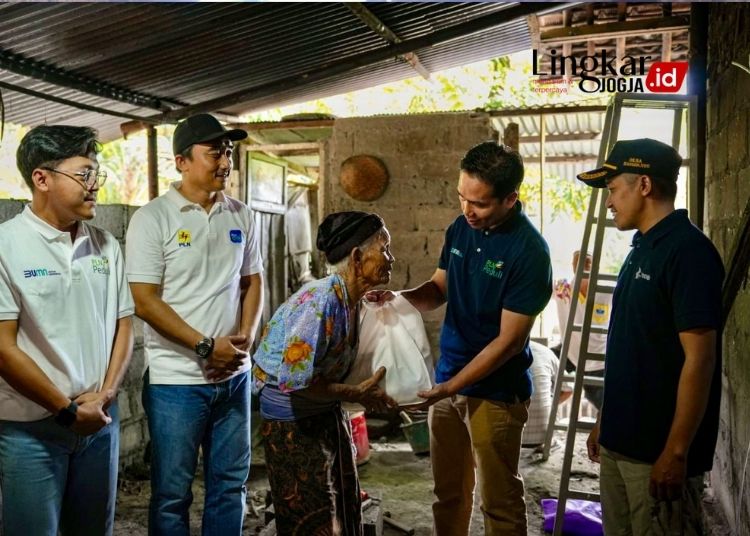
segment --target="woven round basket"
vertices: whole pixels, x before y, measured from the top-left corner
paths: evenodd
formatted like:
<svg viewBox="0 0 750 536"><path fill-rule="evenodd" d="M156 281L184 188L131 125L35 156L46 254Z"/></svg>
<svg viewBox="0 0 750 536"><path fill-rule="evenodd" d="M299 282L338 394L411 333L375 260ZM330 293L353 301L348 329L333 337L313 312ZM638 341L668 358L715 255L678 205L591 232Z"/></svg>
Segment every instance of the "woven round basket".
<svg viewBox="0 0 750 536"><path fill-rule="evenodd" d="M359 201L372 201L378 199L384 192L388 184L389 178L387 169L381 160L373 156L367 155L355 155L345 160L341 165L340 178L340 183L344 191L352 198Z"/></svg>

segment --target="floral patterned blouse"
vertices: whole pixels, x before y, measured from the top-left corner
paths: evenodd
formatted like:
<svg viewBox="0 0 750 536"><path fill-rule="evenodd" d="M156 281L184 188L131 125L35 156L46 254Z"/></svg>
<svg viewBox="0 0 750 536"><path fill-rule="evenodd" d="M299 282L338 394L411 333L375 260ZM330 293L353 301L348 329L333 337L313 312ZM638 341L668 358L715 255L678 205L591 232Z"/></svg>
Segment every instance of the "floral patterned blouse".
<svg viewBox="0 0 750 536"><path fill-rule="evenodd" d="M340 382L348 372L357 352L358 337L349 345L349 323L350 309L345 285L338 273L324 278L308 283L286 301L274 314L272 318L263 329L259 346L254 356L253 377L253 389L257 394L265 384L276 385L281 392L288 393L306 388L320 378L333 382Z"/></svg>

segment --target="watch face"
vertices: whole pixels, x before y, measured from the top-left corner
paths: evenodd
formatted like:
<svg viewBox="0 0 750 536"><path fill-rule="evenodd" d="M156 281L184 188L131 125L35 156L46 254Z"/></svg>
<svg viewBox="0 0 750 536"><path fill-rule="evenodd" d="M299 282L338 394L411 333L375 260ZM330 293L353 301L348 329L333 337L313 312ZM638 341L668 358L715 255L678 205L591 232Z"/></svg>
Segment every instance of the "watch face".
<svg viewBox="0 0 750 536"><path fill-rule="evenodd" d="M60 425L66 427L70 427L76 420L76 409L69 407L63 409L56 415L54 420Z"/></svg>
<svg viewBox="0 0 750 536"><path fill-rule="evenodd" d="M212 350L212 345L210 339L204 339L197 344L195 349L198 356L205 359L209 356Z"/></svg>

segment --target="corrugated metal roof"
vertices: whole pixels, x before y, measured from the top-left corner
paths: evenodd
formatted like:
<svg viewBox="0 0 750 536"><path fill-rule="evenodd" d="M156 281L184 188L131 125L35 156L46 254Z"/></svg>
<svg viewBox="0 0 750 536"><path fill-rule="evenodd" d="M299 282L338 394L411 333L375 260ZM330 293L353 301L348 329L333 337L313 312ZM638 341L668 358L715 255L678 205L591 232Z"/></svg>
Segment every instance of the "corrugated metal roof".
<svg viewBox="0 0 750 536"><path fill-rule="evenodd" d="M0 54L10 53L84 78L158 98L173 106L198 103L323 68L341 60L385 48L389 44L364 24L344 3L96 3L0 3ZM317 82L305 83L229 107L221 111L237 114L343 93L415 76L415 72L404 60L394 58L355 68ZM366 3L367 7L402 40L413 39L514 6L518 3ZM415 51L427 70L437 71L530 48L530 35L524 17L500 26ZM104 140L117 137L124 119L76 109L3 89L7 121L29 125L58 122L90 125L99 129ZM0 81L94 106L145 117L156 115L158 111L69 89L0 69Z"/></svg>
<svg viewBox="0 0 750 536"><path fill-rule="evenodd" d="M541 130L541 121L544 121L545 137L544 149L545 159L545 174L573 180L577 174L589 170L594 164L599 151L605 115L604 111L565 112L565 107L559 105L558 110L564 113L554 113L555 107L541 107L536 109L545 113L534 114L532 109L517 110L518 115L513 115L513 110L503 110L503 117L494 117L493 122L496 129L502 133L510 123L518 123L520 140L519 151L527 162L536 162L530 165L538 165L541 149L541 142L535 139L526 141L522 138L539 138Z"/></svg>

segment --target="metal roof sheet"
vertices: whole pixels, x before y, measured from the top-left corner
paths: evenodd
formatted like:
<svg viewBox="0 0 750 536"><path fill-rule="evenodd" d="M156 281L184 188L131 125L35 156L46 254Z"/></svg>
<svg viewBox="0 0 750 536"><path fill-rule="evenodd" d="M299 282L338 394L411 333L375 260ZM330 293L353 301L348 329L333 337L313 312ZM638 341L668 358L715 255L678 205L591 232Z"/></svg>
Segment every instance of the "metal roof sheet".
<svg viewBox="0 0 750 536"><path fill-rule="evenodd" d="M389 43L364 24L344 3L101 3L40 3L0 3L0 61L5 53L20 62L37 61L36 69L49 74L46 82L0 68L0 81L92 106L143 117L159 114L157 110L94 95L50 83L54 74L72 75L79 82L96 82L157 99L172 107L199 103L326 67L337 62L388 47ZM354 68L315 82L306 82L221 109L228 114L237 114L339 94L415 76L414 68L398 57ZM422 3L397 2L364 4L403 41L413 39L519 5L515 3ZM530 48L530 38L526 20L522 17L490 29L417 50L421 62L429 71L437 71ZM6 120L22 124L58 123L85 124L99 128L103 140L120 137L119 125L127 119L77 109L1 88L6 106Z"/></svg>

